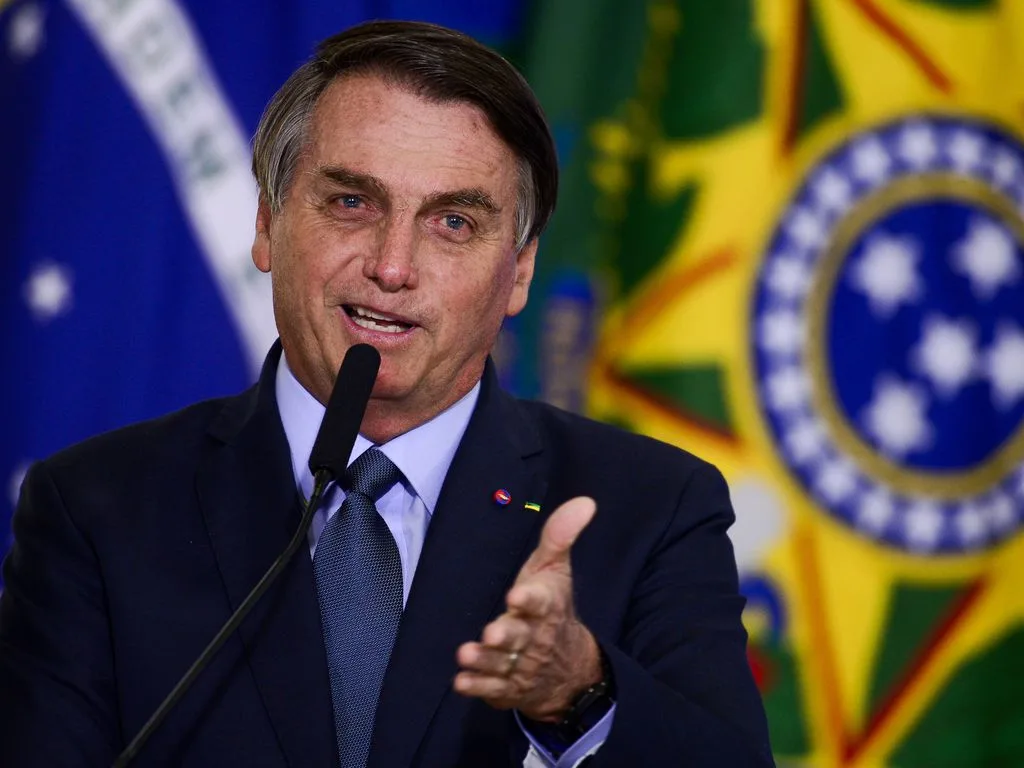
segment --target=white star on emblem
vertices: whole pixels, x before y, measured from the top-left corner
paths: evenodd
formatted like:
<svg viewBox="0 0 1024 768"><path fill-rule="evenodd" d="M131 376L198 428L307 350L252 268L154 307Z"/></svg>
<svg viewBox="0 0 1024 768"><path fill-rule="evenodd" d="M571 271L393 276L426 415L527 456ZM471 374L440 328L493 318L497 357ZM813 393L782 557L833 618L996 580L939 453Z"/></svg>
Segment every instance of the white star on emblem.
<svg viewBox="0 0 1024 768"><path fill-rule="evenodd" d="M915 549L927 551L933 549L937 544L943 527L943 516L935 504L928 502L920 502L908 509L904 519L906 537L909 545Z"/></svg>
<svg viewBox="0 0 1024 768"><path fill-rule="evenodd" d="M826 444L826 436L821 422L813 418L805 417L795 422L793 426L785 433L784 440L786 450L796 464L801 465L820 457Z"/></svg>
<svg viewBox="0 0 1024 768"><path fill-rule="evenodd" d="M802 346L805 336L805 326L802 316L795 312L787 310L777 310L766 313L762 318L760 325L760 341L763 348L768 352L784 355L790 355L798 353Z"/></svg>
<svg viewBox="0 0 1024 768"><path fill-rule="evenodd" d="M849 207L852 196L851 186L845 177L829 167L822 172L813 184L814 195L820 207L825 210L841 213Z"/></svg>
<svg viewBox="0 0 1024 768"><path fill-rule="evenodd" d="M902 159L914 168L919 169L926 167L931 163L937 154L937 147L933 129L928 124L918 123L910 125L903 129L899 142L899 153Z"/></svg>
<svg viewBox="0 0 1024 768"><path fill-rule="evenodd" d="M952 247L951 259L953 268L967 277L976 296L983 300L991 299L1003 285L1013 284L1019 277L1021 270L1016 251L1016 247L1012 234L1005 226L982 217L975 217L970 223L967 235Z"/></svg>
<svg viewBox="0 0 1024 768"><path fill-rule="evenodd" d="M70 269L53 263L47 263L38 266L33 270L23 288L24 297L37 322L45 323L69 310L72 302L71 278Z"/></svg>
<svg viewBox="0 0 1024 768"><path fill-rule="evenodd" d="M974 375L977 369L977 356L976 347L977 332L972 323L965 320L950 319L937 314L928 316L924 321L922 338L911 352L911 360L916 369L929 380L941 396L948 398L955 395Z"/></svg>
<svg viewBox="0 0 1024 768"><path fill-rule="evenodd" d="M795 256L785 255L773 260L767 275L767 282L769 289L781 299L788 301L795 301L804 297L810 284L811 271L804 261Z"/></svg>
<svg viewBox="0 0 1024 768"><path fill-rule="evenodd" d="M8 490L10 503L12 507L16 507L19 499L21 489L24 479L27 474L29 467L28 463L22 463L16 468L9 481Z"/></svg>
<svg viewBox="0 0 1024 768"><path fill-rule="evenodd" d="M992 160L992 176L995 183L1000 186L1006 188L1010 187L1021 173L1021 164L1017 157L1005 147L1000 147L995 153Z"/></svg>
<svg viewBox="0 0 1024 768"><path fill-rule="evenodd" d="M951 140L947 150L954 168L961 173L969 174L973 171L982 163L985 146L980 136L972 131L960 130L955 133Z"/></svg>
<svg viewBox="0 0 1024 768"><path fill-rule="evenodd" d="M878 442L882 451L891 457L900 458L913 451L930 447L933 438L932 429L927 417L928 399L921 387L899 381L895 377L883 374L876 380L873 397L861 415L861 421L866 432Z"/></svg>
<svg viewBox="0 0 1024 768"><path fill-rule="evenodd" d="M852 151L852 162L854 175L861 180L876 185L885 180L889 174L891 162L887 152L877 138L870 137L861 140Z"/></svg>
<svg viewBox="0 0 1024 768"><path fill-rule="evenodd" d="M35 54L41 48L44 38L44 32L45 12L37 3L30 3L22 6L13 12L8 28L8 49L13 59L20 60L27 59Z"/></svg>
<svg viewBox="0 0 1024 768"><path fill-rule="evenodd" d="M892 497L886 492L880 489L874 489L860 496L857 514L857 523L859 527L877 534L885 530L894 516L895 511Z"/></svg>
<svg viewBox="0 0 1024 768"><path fill-rule="evenodd" d="M826 235L826 226L821 216L812 210L805 208L799 208L793 212L787 224L787 232L800 247L807 249L816 249L824 242Z"/></svg>
<svg viewBox="0 0 1024 768"><path fill-rule="evenodd" d="M1016 516L1015 507L1011 499L1007 496L1003 494L996 494L987 506L987 516L990 523L995 530L1002 532L1010 530L1014 525L1016 521Z"/></svg>
<svg viewBox="0 0 1024 768"><path fill-rule="evenodd" d="M886 319L892 316L901 304L910 304L923 294L923 283L915 268L920 258L920 245L913 236L896 237L882 233L872 236L868 241L861 256L852 268L850 279L854 286L866 295L873 311L876 315Z"/></svg>
<svg viewBox="0 0 1024 768"><path fill-rule="evenodd" d="M784 412L800 409L808 402L810 391L810 384L807 374L800 368L796 366L787 366L773 373L766 378L767 398L773 409Z"/></svg>
<svg viewBox="0 0 1024 768"><path fill-rule="evenodd" d="M1002 322L997 328L994 342L984 355L982 365L991 383L992 389L992 400L999 408L1004 410L1013 407L1020 398L1024 396L1024 334L1018 326L1009 322Z"/></svg>
<svg viewBox="0 0 1024 768"><path fill-rule="evenodd" d="M953 523L962 545L969 548L981 542L987 534L986 520L983 511L973 504L965 504L955 516Z"/></svg>
<svg viewBox="0 0 1024 768"><path fill-rule="evenodd" d="M824 462L819 469L815 481L815 485L826 502L833 505L841 503L851 496L856 489L856 473L851 464L844 460L838 459L833 459Z"/></svg>

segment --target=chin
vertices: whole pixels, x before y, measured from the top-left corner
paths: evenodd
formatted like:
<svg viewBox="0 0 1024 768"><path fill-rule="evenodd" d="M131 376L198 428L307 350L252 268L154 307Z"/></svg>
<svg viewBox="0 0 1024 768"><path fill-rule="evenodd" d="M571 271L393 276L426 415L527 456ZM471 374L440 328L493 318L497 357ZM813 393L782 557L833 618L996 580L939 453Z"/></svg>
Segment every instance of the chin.
<svg viewBox="0 0 1024 768"><path fill-rule="evenodd" d="M379 400L393 400L402 399L410 393L411 388L407 383L403 383L387 373L382 365L381 371L378 375L372 391L372 397Z"/></svg>

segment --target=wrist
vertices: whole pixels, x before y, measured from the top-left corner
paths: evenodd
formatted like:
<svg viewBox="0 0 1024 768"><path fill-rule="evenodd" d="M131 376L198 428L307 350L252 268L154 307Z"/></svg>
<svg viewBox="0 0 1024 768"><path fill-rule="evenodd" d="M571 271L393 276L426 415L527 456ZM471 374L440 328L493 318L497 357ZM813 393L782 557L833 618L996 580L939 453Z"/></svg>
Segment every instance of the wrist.
<svg viewBox="0 0 1024 768"><path fill-rule="evenodd" d="M576 692L572 698L574 699L584 690L599 683L605 678L607 663L604 654L596 640L590 632L584 628L586 634L588 651L585 655L586 660L582 667L576 688Z"/></svg>
<svg viewBox="0 0 1024 768"><path fill-rule="evenodd" d="M596 678L583 688L576 692L567 708L556 722L535 723L533 730L545 747L556 759L578 740L598 724L615 705L615 685L611 667L606 656L596 643L598 670Z"/></svg>

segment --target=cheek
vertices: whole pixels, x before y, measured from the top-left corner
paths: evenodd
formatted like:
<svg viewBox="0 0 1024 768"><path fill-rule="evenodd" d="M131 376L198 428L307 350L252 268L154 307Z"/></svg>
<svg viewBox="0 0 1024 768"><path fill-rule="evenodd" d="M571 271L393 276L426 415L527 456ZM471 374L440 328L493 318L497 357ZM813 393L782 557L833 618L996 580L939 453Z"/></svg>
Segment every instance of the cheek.
<svg viewBox="0 0 1024 768"><path fill-rule="evenodd" d="M282 297L295 309L300 311L305 306L315 308L325 303L325 293L332 280L332 261L328 256L332 251L322 241L320 237L309 242L301 241L292 243L291 247L281 251L281 257L275 262L272 274L276 285L280 285Z"/></svg>
<svg viewBox="0 0 1024 768"><path fill-rule="evenodd" d="M476 284L461 297L462 301L447 301L449 316L454 316L455 323L460 326L465 337L479 339L483 341L490 341L500 327L505 315L510 289L505 275L492 275L486 280ZM455 311L455 307L463 307L461 312Z"/></svg>
<svg viewBox="0 0 1024 768"><path fill-rule="evenodd" d="M279 299L293 312L299 311L306 302L305 295L307 291L307 278L303 273L299 264L292 258L279 260L274 270L273 275L275 298Z"/></svg>

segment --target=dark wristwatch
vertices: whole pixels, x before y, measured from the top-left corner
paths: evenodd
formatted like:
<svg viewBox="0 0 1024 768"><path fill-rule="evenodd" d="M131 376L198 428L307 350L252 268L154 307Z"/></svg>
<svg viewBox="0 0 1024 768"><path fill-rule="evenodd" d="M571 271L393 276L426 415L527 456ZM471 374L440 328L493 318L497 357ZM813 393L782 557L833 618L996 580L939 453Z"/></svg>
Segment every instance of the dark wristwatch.
<svg viewBox="0 0 1024 768"><path fill-rule="evenodd" d="M599 649L601 657L602 679L576 695L562 719L556 724L535 724L542 726L541 742L557 758L597 724L610 710L615 702L615 688L611 667L603 650ZM531 728L536 734L538 729Z"/></svg>

